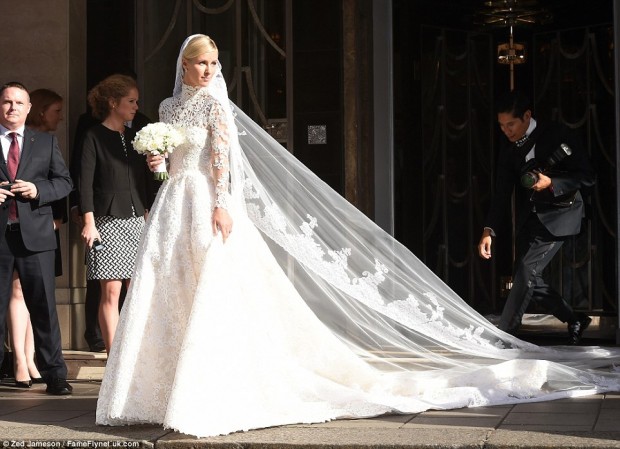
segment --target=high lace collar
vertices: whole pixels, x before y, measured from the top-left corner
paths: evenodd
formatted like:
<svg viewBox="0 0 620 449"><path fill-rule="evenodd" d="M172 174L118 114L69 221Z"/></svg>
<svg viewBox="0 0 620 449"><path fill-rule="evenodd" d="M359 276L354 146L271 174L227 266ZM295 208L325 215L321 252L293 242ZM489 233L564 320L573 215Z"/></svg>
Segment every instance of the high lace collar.
<svg viewBox="0 0 620 449"><path fill-rule="evenodd" d="M206 91L206 87L198 86L190 86L186 84L183 83L180 97L182 101L186 101L190 99L196 95L198 93L204 90Z"/></svg>

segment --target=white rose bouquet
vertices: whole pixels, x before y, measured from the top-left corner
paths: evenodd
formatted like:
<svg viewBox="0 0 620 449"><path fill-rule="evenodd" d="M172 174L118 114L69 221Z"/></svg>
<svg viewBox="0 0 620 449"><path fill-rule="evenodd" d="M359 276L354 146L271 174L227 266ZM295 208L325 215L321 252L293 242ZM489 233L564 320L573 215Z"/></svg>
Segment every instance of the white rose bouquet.
<svg viewBox="0 0 620 449"><path fill-rule="evenodd" d="M162 155L166 157L173 152L175 148L183 143L185 139L183 133L175 127L167 123L159 122L155 122L147 125L138 132L132 142L134 148L138 153L143 154ZM161 181L165 180L169 178L166 168L166 164L162 162L155 170L154 175L154 179Z"/></svg>

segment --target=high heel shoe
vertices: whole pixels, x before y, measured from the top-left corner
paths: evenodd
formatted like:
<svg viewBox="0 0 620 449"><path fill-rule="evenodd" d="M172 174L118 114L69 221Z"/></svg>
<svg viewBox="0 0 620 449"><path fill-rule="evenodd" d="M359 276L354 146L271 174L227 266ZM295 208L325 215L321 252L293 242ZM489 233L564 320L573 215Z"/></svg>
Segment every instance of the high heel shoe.
<svg viewBox="0 0 620 449"><path fill-rule="evenodd" d="M31 388L32 384L32 380L23 381L15 380L15 386L19 388Z"/></svg>
<svg viewBox="0 0 620 449"><path fill-rule="evenodd" d="M43 377L33 377L31 381L33 385L34 384L41 384L45 383L45 379L44 381Z"/></svg>

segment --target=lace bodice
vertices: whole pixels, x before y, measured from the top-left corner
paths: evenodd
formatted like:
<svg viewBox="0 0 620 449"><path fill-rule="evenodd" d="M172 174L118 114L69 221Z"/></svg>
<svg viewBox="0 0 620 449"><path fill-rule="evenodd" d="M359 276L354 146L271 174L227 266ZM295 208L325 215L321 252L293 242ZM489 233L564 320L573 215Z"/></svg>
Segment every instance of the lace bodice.
<svg viewBox="0 0 620 449"><path fill-rule="evenodd" d="M160 104L159 115L161 121L175 125L182 129L186 137L186 142L177 148L170 156L170 177L197 170L211 177L214 183L216 197L214 207L228 208L230 196L229 191L229 136L224 109L217 99L210 95L207 88L198 88L184 85L180 95L168 98Z"/></svg>

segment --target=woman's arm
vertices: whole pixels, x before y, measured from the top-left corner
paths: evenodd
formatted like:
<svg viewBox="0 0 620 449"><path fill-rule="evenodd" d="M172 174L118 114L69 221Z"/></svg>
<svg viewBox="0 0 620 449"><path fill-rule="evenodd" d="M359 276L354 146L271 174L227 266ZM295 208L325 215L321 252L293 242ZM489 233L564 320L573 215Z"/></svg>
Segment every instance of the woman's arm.
<svg viewBox="0 0 620 449"><path fill-rule="evenodd" d="M92 247L93 241L100 238L99 234L95 226L94 215L94 191L93 186L95 175L97 157L96 156L96 150L93 136L89 132L83 141L81 161L79 172L79 185L80 209L83 215L82 219L83 223L81 234L82 239L89 248Z"/></svg>
<svg viewBox="0 0 620 449"><path fill-rule="evenodd" d="M83 220L84 224L82 229L81 236L85 244L90 248L91 248L95 240L101 240L100 235L95 225L94 214L93 212L87 212L83 214Z"/></svg>
<svg viewBox="0 0 620 449"><path fill-rule="evenodd" d="M94 212L94 192L93 185L95 177L95 172L97 161L95 144L93 135L88 133L83 141L81 160L78 179L79 181L78 191L79 189L80 209L83 214L87 212Z"/></svg>
<svg viewBox="0 0 620 449"><path fill-rule="evenodd" d="M223 240L226 241L232 229L233 222L228 211L230 199L229 186L230 186L229 169L229 151L230 149L229 130L226 123L226 114L220 103L215 101L211 109L207 126L211 136L211 163L216 197L212 217L212 224L214 235L221 231Z"/></svg>

